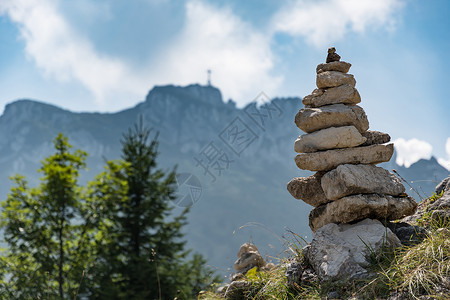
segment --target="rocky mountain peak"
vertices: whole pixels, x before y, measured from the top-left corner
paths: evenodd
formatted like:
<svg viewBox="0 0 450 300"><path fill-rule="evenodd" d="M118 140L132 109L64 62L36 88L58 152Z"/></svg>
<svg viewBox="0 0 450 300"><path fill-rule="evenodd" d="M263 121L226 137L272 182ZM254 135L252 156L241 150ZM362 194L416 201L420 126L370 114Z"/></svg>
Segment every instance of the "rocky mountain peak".
<svg viewBox="0 0 450 300"><path fill-rule="evenodd" d="M211 86L204 86L197 84L192 84L184 87L172 85L159 86L155 86L148 94L146 98L145 102L148 103L154 102L160 100L170 101L197 102L201 102L212 105L216 106L224 104L220 90L215 87Z"/></svg>

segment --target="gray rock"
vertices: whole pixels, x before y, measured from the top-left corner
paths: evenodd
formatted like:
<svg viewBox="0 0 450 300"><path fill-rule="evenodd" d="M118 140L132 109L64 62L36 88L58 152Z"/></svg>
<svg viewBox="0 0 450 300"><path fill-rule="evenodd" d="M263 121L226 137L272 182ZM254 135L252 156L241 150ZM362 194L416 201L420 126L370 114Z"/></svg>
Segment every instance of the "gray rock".
<svg viewBox="0 0 450 300"><path fill-rule="evenodd" d="M361 220L367 218L385 220L395 220L400 219L406 216L414 214L417 204L412 197L401 197L383 196L375 194L365 194L363 195L354 195L345 197L314 208L310 213L309 218L309 225L313 232L327 224L332 223L348 223Z"/></svg>
<svg viewBox="0 0 450 300"><path fill-rule="evenodd" d="M414 226L404 222L393 222L381 220L381 222L393 232L399 239L403 245L411 246L419 243L425 238L427 233L424 227L418 226Z"/></svg>
<svg viewBox="0 0 450 300"><path fill-rule="evenodd" d="M287 185L287 189L293 197L297 199L302 200L306 203L315 207L330 201L326 198L321 186L321 178L324 173L322 172L318 172L308 177L298 177L291 180Z"/></svg>
<svg viewBox="0 0 450 300"><path fill-rule="evenodd" d="M351 66L351 64L347 62L341 61L333 61L335 62L326 63L322 63L318 65L316 69L316 73L319 73L327 71L337 71L343 73L347 73L349 70Z"/></svg>
<svg viewBox="0 0 450 300"><path fill-rule="evenodd" d="M336 200L349 195L356 194L385 194L395 196L405 193L405 189L398 177L383 168L372 165L363 165L359 164L355 165L349 164L344 164L329 172L324 175L321 180L321 186L328 200Z"/></svg>
<svg viewBox="0 0 450 300"><path fill-rule="evenodd" d="M316 80L316 84L318 88L327 88L339 86L344 84L348 84L354 87L356 84L356 80L355 80L353 75L351 74L347 74L335 71L325 71L318 74L317 75Z"/></svg>
<svg viewBox="0 0 450 300"><path fill-rule="evenodd" d="M319 152L298 154L295 158L295 162L300 169L315 171L324 171L331 170L343 164L375 164L389 161L393 154L394 149L392 143L387 145L374 145L362 147L349 148L330 150Z"/></svg>
<svg viewBox="0 0 450 300"><path fill-rule="evenodd" d="M366 115L363 109L357 105L349 106L342 104L334 104L332 105L325 106L318 108L302 108L295 117L295 123L303 132L309 133L331 127L349 126L352 125L356 127L361 134L369 128L369 123Z"/></svg>
<svg viewBox="0 0 450 300"><path fill-rule="evenodd" d="M297 262L292 262L288 264L286 268L285 275L287 279L287 284L290 286L295 287L295 284L300 285L301 278L303 270L301 263Z"/></svg>
<svg viewBox="0 0 450 300"><path fill-rule="evenodd" d="M354 105L361 102L360 94L357 89L350 85L346 84L341 86L325 89L315 89L311 94L306 96L302 99L302 103L308 108L314 108L334 104L341 104Z"/></svg>
<svg viewBox="0 0 450 300"><path fill-rule="evenodd" d="M365 143L364 143L360 146L365 146L377 144L381 144L388 143L391 139L391 138L389 134L377 131L371 131L369 130L365 132L361 135L367 139Z"/></svg>
<svg viewBox="0 0 450 300"><path fill-rule="evenodd" d="M306 268L303 272L301 278L301 282L304 283L309 284L307 283L312 283L317 281L317 276L314 271L314 270L310 268Z"/></svg>
<svg viewBox="0 0 450 300"><path fill-rule="evenodd" d="M450 190L450 176L440 182L436 187L435 192L437 195L441 194L441 192L448 190Z"/></svg>
<svg viewBox="0 0 450 300"><path fill-rule="evenodd" d="M320 130L312 133L299 136L295 142L294 150L299 153L307 153L339 148L344 148L355 147L365 142L366 140L354 126L343 126L341 127L332 127Z"/></svg>
<svg viewBox="0 0 450 300"><path fill-rule="evenodd" d="M314 269L320 280L341 280L365 277L369 275L365 268L369 265L366 257L370 254L369 246L373 251L377 251L381 247L386 245L396 247L401 245L400 241L389 229L385 227L377 220L366 219L356 224L328 224L324 226L315 233L311 243L311 248L308 252L307 259L310 264Z"/></svg>

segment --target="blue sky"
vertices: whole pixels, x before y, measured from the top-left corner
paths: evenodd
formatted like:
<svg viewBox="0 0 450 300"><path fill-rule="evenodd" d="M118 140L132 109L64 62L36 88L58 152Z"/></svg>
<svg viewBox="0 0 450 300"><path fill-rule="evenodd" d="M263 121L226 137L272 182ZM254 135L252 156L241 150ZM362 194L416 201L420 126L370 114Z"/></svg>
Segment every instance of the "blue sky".
<svg viewBox="0 0 450 300"><path fill-rule="evenodd" d="M241 106L251 101L262 91L271 96L305 96L315 88L315 66L324 61L328 46L335 46L343 60L354 64L349 72L355 75L359 92L372 129L390 133L396 143L398 162L408 165L421 158L435 157L450 170L450 104L447 91L449 85L450 13L450 1L442 0L425 1L413 0L290 0L286 1L270 0L224 1L202 0L136 0L132 1L78 0L0 0L0 113L7 103L24 98L34 99L54 104L75 111L95 111L110 112L130 107L143 100L153 85L172 84L206 83L206 69L212 69L212 84L221 89L225 100L231 98Z"/></svg>

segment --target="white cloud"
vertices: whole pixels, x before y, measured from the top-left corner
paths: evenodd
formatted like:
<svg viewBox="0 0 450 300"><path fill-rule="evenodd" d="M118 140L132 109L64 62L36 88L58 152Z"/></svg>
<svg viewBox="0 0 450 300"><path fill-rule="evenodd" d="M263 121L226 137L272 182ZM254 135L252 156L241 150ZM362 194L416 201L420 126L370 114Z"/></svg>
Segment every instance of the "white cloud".
<svg viewBox="0 0 450 300"><path fill-rule="evenodd" d="M392 28L395 24L394 13L403 6L401 0L322 0L318 1L308 0L299 0L295 1L291 1L280 10L274 17L272 21L272 27L274 32L284 32L294 36L303 36L307 42L317 47L323 47L341 39L347 32L352 31L360 33L364 32L369 27L377 27L382 26L388 29Z"/></svg>
<svg viewBox="0 0 450 300"><path fill-rule="evenodd" d="M26 44L25 49L26 53L46 75L64 82L75 80L80 82L94 94L94 98L101 104L104 100L107 94L113 90L136 91L136 86L130 79L124 84L123 80L129 72L126 67L120 60L97 53L90 42L76 33L57 10L57 2L50 0L14 0L12 1L3 1L0 7L0 11L7 13L11 20L19 25L20 33Z"/></svg>
<svg viewBox="0 0 450 300"><path fill-rule="evenodd" d="M438 158L438 160L439 164L446 168L446 169L450 171L450 137L448 137L445 146L446 153L447 155L447 159L442 158Z"/></svg>
<svg viewBox="0 0 450 300"><path fill-rule="evenodd" d="M393 141L397 156L396 161L397 165L403 165L407 167L421 159L430 159L432 154L432 149L433 149L432 145L425 141L422 141L414 138L409 140L407 140L400 138Z"/></svg>
<svg viewBox="0 0 450 300"><path fill-rule="evenodd" d="M231 97L239 104L245 104L252 100L262 91L271 94L280 84L283 78L269 75L274 65L274 58L270 48L270 37L262 34L233 14L231 10L227 8L218 9L204 2L195 0L187 2L186 9L186 22L182 31L158 58L161 64L156 65L158 76L155 80L184 84L195 82L206 82L206 69L212 69L212 84L219 87L224 93L226 97Z"/></svg>
<svg viewBox="0 0 450 300"><path fill-rule="evenodd" d="M183 85L198 82L206 83L206 69L212 69L212 83L221 89L226 97L231 97L241 105L247 103L263 91L271 95L280 84L283 78L270 75L274 60L270 47L270 37L262 34L233 14L231 10L226 8L217 8L200 1L188 1L186 7L186 19L184 27L178 35L171 37L161 53L149 57L149 64L137 67L127 64L126 60L101 54L89 40L78 33L58 10L58 0L7 0L0 3L0 13L6 13L12 21L18 24L21 35L26 44L25 49L28 56L47 76L63 82L77 81L91 91L98 105L106 109L113 99L126 94L140 100L153 85L170 83Z"/></svg>

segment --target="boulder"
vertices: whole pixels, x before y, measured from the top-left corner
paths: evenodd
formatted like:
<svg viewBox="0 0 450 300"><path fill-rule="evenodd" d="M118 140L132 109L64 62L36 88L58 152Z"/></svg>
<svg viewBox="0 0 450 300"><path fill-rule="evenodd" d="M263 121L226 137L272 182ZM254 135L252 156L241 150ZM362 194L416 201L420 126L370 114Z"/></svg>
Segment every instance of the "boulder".
<svg viewBox="0 0 450 300"><path fill-rule="evenodd" d="M351 66L351 64L347 62L341 61L333 61L335 62L326 63L322 63L318 65L316 69L316 73L319 73L327 71L337 71L343 73L347 73L349 70Z"/></svg>
<svg viewBox="0 0 450 300"><path fill-rule="evenodd" d="M374 145L361 147L338 149L324 151L312 153L306 153L298 154L295 158L295 162L300 169L315 171L324 171L331 170L343 164L375 164L389 161L393 154L394 149L392 143L387 145Z"/></svg>
<svg viewBox="0 0 450 300"><path fill-rule="evenodd" d="M315 207L330 201L326 198L321 186L321 178L325 172L318 172L308 177L298 177L291 180L287 185L287 189L293 197L297 199L302 200L306 203Z"/></svg>
<svg viewBox="0 0 450 300"><path fill-rule="evenodd" d="M327 198L331 200L336 200L349 195L356 194L385 194L395 196L405 193L405 189L398 177L383 168L372 165L360 165L344 164L329 172L324 175L321 180L321 186Z"/></svg>
<svg viewBox="0 0 450 300"><path fill-rule="evenodd" d="M309 225L313 232L325 225L331 223L348 223L361 220L367 218L385 220L396 220L415 213L417 204L413 198L408 196L404 197L394 197L386 195L385 196L374 194L359 194L345 197L314 208L310 213L309 218Z"/></svg>
<svg viewBox="0 0 450 300"><path fill-rule="evenodd" d="M339 86L344 84L348 84L354 87L356 85L356 81L353 75L351 74L347 74L335 71L323 71L325 72L318 73L316 79L316 84L318 88L327 88Z"/></svg>
<svg viewBox="0 0 450 300"><path fill-rule="evenodd" d="M366 140L354 126L344 126L340 127L332 127L324 129L308 134L300 135L295 142L294 146L294 150L299 153L306 153L339 148L344 148L355 147L365 142Z"/></svg>
<svg viewBox="0 0 450 300"><path fill-rule="evenodd" d="M314 269L320 280L341 280L365 277L370 274L365 268L369 266L367 256L371 254L371 251L376 251L385 246L391 246L396 247L401 245L399 240L389 229L385 227L377 220L366 219L355 224L328 224L319 229L315 234L311 242L311 247L307 254L307 259L309 263Z"/></svg>
<svg viewBox="0 0 450 300"><path fill-rule="evenodd" d="M377 144L381 144L388 143L390 140L391 139L389 134L377 131L372 131L368 130L361 135L366 138L366 142L365 142L360 146L365 146Z"/></svg>
<svg viewBox="0 0 450 300"><path fill-rule="evenodd" d="M361 102L360 94L355 87L345 84L340 86L326 89L315 89L311 94L306 96L302 99L302 103L307 107L313 107L311 108L319 107L327 105L336 104L343 104L354 105Z"/></svg>
<svg viewBox="0 0 450 300"><path fill-rule="evenodd" d="M342 104L334 104L332 105L325 106L318 108L302 108L295 117L295 123L303 132L309 133L331 127L349 126L352 125L356 127L361 134L369 128L369 123L366 115L363 109L357 105L349 106Z"/></svg>

